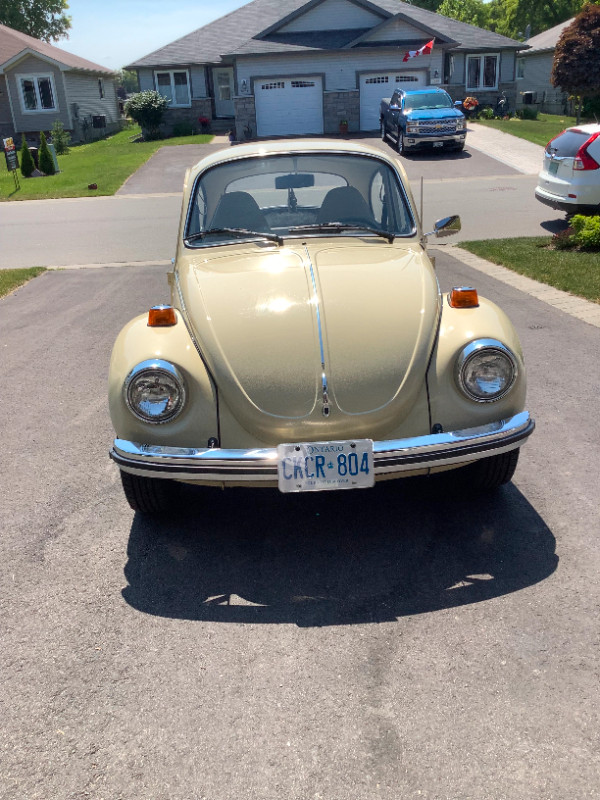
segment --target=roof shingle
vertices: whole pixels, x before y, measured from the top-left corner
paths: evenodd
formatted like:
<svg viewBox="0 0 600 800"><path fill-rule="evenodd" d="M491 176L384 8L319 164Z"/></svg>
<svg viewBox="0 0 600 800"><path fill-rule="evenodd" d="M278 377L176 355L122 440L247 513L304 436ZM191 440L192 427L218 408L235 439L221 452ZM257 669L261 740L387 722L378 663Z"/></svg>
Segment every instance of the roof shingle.
<svg viewBox="0 0 600 800"><path fill-rule="evenodd" d="M112 70L92 62L23 33L15 30L4 25L0 24L0 67L23 51L29 49L34 51L63 65L76 70L82 70L100 73L112 74Z"/></svg>

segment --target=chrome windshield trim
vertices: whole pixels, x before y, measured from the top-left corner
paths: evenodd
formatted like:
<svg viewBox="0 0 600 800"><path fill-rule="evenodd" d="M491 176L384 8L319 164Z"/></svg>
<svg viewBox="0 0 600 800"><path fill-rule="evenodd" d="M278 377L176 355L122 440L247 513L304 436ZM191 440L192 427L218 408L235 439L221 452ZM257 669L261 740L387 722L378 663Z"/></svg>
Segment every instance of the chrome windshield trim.
<svg viewBox="0 0 600 800"><path fill-rule="evenodd" d="M110 456L124 471L161 478L230 482L249 481L272 481L277 479L277 448L236 449L214 448L187 448L140 444L116 438ZM408 471L462 463L515 449L533 432L535 425L528 412L524 411L507 419L468 429L396 440L373 441L375 476L399 474Z"/></svg>

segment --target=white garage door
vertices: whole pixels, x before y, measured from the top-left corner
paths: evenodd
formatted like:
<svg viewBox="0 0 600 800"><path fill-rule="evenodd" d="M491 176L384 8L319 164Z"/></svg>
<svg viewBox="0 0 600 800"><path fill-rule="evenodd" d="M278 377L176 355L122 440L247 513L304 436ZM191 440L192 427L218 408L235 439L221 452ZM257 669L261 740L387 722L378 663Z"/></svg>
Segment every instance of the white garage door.
<svg viewBox="0 0 600 800"><path fill-rule="evenodd" d="M274 136L296 134L323 134L323 102L322 79L318 77L303 77L260 80L254 82L255 101L258 136Z"/></svg>
<svg viewBox="0 0 600 800"><path fill-rule="evenodd" d="M367 131L379 129L379 117L380 103L383 98L389 98L397 87L406 88L414 88L427 85L426 80L426 70L412 71L398 70L394 72L367 73L360 76L360 130Z"/></svg>

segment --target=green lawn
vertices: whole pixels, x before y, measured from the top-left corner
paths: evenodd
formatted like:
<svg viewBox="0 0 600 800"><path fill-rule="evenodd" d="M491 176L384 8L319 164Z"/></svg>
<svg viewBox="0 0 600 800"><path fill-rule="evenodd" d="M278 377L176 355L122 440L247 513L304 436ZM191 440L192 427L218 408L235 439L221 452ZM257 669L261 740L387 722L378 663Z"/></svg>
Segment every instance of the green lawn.
<svg viewBox="0 0 600 800"><path fill-rule="evenodd" d="M535 144L545 147L548 142L566 128L577 125L575 117L560 115L539 114L537 120L523 120L516 118L511 118L507 120L497 119L488 120L478 119L468 124L482 124L527 140Z"/></svg>
<svg viewBox="0 0 600 800"><path fill-rule="evenodd" d="M600 254L596 252L587 252L552 250L546 249L552 237L535 237L461 242L459 246L487 260L508 268L518 273L559 289L581 297L596 303L600 303Z"/></svg>
<svg viewBox="0 0 600 800"><path fill-rule="evenodd" d="M0 269L0 297L5 296L17 288L45 271L45 267L34 267L32 268L14 269L4 270Z"/></svg>
<svg viewBox="0 0 600 800"><path fill-rule="evenodd" d="M6 170L5 164L0 165L0 200L22 200L107 195L114 194L124 181L161 147L185 144L201 144L210 142L214 138L210 135L179 137L151 142L137 142L131 141L139 131L138 126L128 128L106 139L92 143L72 146L69 154L57 157L61 172L53 176L26 179L17 171L21 189L15 190L13 175ZM91 191L86 187L95 182L99 188Z"/></svg>

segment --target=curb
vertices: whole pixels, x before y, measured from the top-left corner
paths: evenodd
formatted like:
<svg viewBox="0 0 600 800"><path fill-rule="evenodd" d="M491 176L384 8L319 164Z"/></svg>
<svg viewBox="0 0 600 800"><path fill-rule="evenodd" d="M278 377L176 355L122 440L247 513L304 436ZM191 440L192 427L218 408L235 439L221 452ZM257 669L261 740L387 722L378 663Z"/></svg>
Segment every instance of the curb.
<svg viewBox="0 0 600 800"><path fill-rule="evenodd" d="M466 265L515 288L551 306L593 326L600 328L600 305L591 302L514 272L502 266L492 263L463 249L458 245L450 244L438 248L430 247L449 254L454 258Z"/></svg>

